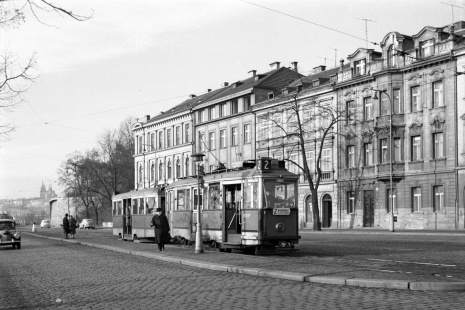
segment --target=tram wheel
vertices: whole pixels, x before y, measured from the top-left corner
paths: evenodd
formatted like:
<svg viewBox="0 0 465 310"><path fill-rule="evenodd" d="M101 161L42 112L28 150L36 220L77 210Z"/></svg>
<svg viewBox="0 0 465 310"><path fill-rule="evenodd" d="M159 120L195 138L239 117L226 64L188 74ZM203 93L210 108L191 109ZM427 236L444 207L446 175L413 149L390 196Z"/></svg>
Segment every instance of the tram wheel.
<svg viewBox="0 0 465 310"><path fill-rule="evenodd" d="M217 248L217 246L218 246L216 241L214 239L213 242L212 240L210 244L211 248Z"/></svg>

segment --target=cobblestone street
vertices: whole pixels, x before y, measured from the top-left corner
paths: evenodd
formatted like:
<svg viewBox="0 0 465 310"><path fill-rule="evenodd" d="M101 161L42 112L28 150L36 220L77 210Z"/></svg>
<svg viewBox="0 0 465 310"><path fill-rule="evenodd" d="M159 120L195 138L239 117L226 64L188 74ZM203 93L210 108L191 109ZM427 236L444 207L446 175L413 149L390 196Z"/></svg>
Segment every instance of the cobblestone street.
<svg viewBox="0 0 465 310"><path fill-rule="evenodd" d="M465 293L443 292L428 292L354 287L306 283L236 274L200 269L167 262L64 242L25 236L22 249L0 248L0 309L7 309L262 309L461 309L465 300Z"/></svg>

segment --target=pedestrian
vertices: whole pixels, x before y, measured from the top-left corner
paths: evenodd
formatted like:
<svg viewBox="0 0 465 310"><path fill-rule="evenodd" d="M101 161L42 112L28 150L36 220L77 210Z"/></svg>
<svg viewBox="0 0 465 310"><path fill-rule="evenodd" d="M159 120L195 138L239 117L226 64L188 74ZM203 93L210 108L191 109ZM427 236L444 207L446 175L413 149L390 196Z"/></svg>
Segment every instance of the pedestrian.
<svg viewBox="0 0 465 310"><path fill-rule="evenodd" d="M64 232L65 238L65 239L69 239L68 235L69 233L69 228L70 230L69 226L68 213L66 213L64 218L63 219L63 224L62 224Z"/></svg>
<svg viewBox="0 0 465 310"><path fill-rule="evenodd" d="M166 241L169 237L169 233L170 229L168 221L166 215L162 214L162 208L157 208L155 214L152 219L151 223L151 227L154 227L155 235L155 241L158 245L159 252L160 251L165 250L164 246Z"/></svg>
<svg viewBox="0 0 465 310"><path fill-rule="evenodd" d="M70 214L70 218L69 222L71 238L74 239L75 239L76 229L76 219L71 215Z"/></svg>

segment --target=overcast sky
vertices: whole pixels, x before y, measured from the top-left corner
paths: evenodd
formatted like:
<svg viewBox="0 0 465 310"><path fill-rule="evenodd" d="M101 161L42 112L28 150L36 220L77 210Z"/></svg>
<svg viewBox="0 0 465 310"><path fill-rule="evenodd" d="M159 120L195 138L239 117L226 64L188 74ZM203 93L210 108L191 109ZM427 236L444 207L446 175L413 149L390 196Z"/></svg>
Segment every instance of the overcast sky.
<svg viewBox="0 0 465 310"><path fill-rule="evenodd" d="M365 0L246 0L203 1L187 0L115 0L61 1L55 2L80 15L94 14L90 20L81 22L52 13L40 17L45 24L39 22L30 14L26 14L26 23L15 29L0 30L0 48L17 54L18 59L25 61L33 52L37 53L40 78L29 90L25 97L28 101L2 118L17 125L9 140L0 142L0 198L38 197L42 181L59 191L56 171L67 155L76 151L85 151L95 147L97 138L105 129L116 128L122 120L129 116L155 115L188 98L189 94L202 94L209 88L219 88L223 82L232 82L247 78L249 70L268 71L270 62L280 61L282 66L290 66L293 61L299 62L299 71L305 74L318 65L334 66L336 59L345 58L359 47L366 47L364 19L368 19L368 37L370 42L380 42L387 33L395 30L406 35L415 35L425 26L444 26L452 22L452 9L442 1L464 7L463 0ZM454 8L454 20L465 20L463 8ZM369 42L368 48L380 49Z"/></svg>

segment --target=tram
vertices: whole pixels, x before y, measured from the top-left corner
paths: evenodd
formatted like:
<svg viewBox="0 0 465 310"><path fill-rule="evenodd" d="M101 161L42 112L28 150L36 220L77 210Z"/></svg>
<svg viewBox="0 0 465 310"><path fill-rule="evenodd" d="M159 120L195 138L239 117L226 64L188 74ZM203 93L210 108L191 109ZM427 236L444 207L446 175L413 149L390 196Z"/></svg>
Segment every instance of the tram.
<svg viewBox="0 0 465 310"><path fill-rule="evenodd" d="M202 239L212 247L229 252L233 249L250 250L257 254L279 251L293 251L300 238L298 231L298 175L287 171L284 161L270 158L262 158L257 161L246 161L241 169L228 170L224 169L199 177L195 176L179 180L165 187L163 191L155 189L147 189L113 196L113 235L126 240L154 237L154 230L150 226L153 210L159 206L163 209L170 222L171 236L191 245L195 240L197 219L199 208L201 212Z"/></svg>

